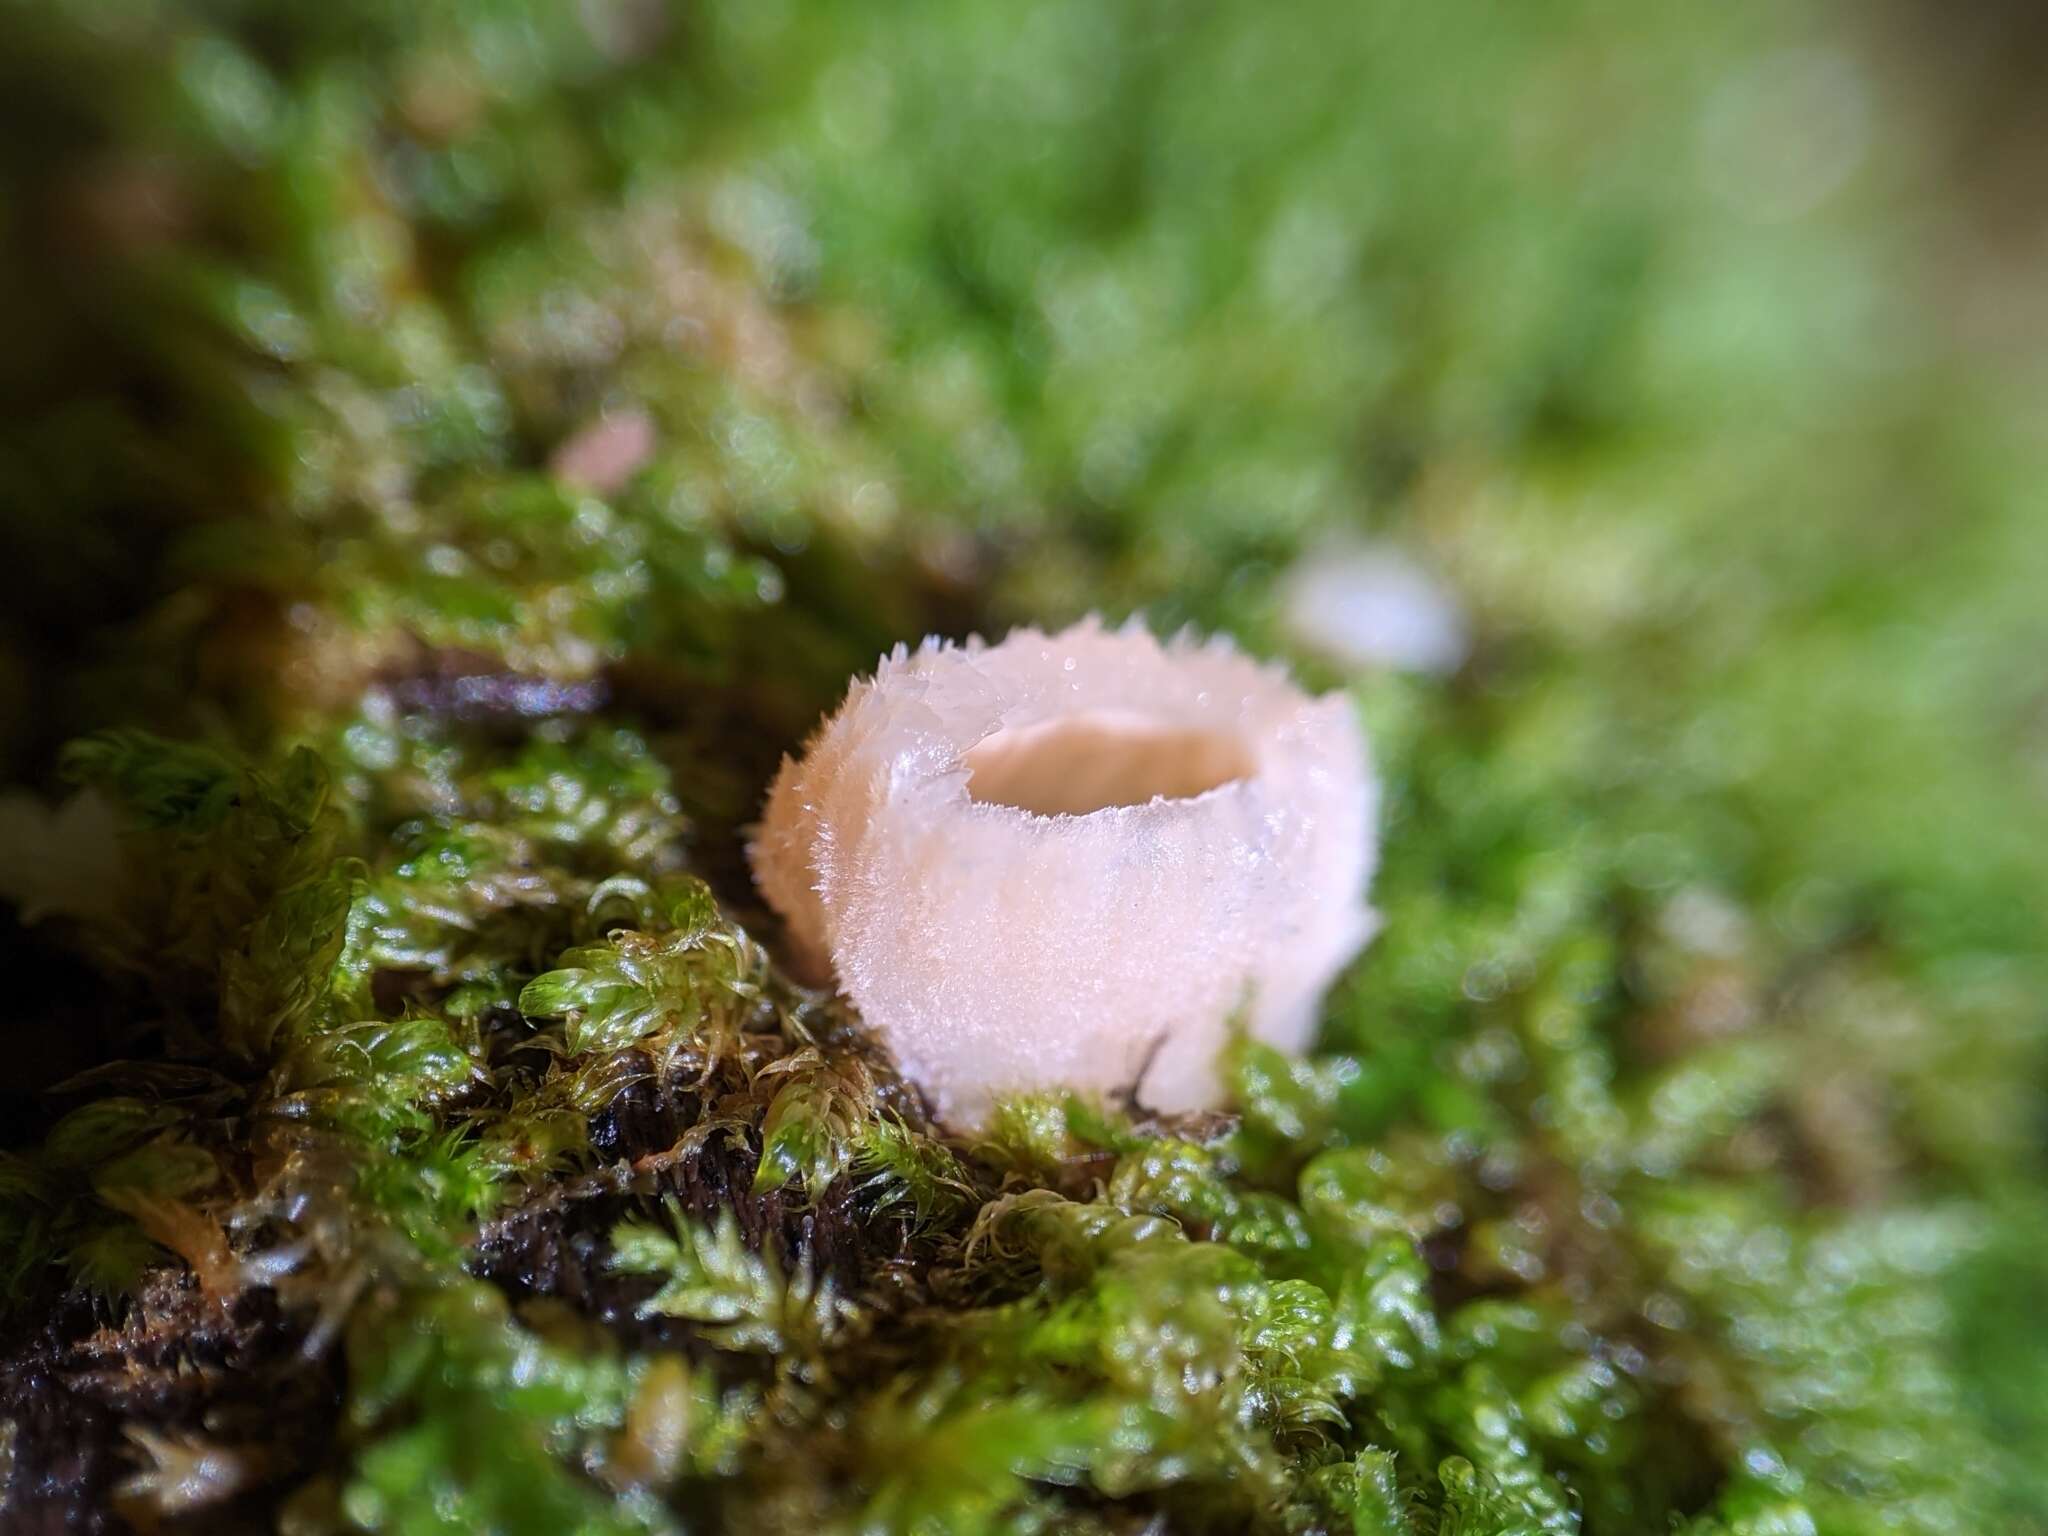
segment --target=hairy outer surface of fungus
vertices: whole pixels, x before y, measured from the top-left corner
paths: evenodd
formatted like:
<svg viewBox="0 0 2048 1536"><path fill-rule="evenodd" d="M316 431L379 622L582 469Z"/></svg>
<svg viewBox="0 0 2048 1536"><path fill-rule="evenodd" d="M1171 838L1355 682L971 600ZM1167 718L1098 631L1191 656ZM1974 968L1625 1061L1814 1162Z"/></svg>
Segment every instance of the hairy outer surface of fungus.
<svg viewBox="0 0 2048 1536"><path fill-rule="evenodd" d="M1160 642L1136 622L1112 631L1091 619L1054 634L1019 628L997 645L927 643L886 657L774 782L752 855L762 893L786 916L803 965L831 974L950 1124L978 1124L998 1094L1025 1089L1129 1090L1157 1110L1198 1109L1218 1101L1217 1057L1234 1018L1265 1042L1297 1050L1308 1042L1322 990L1374 929L1363 895L1373 865L1375 792L1351 702L1337 693L1315 700L1223 639Z"/></svg>
<svg viewBox="0 0 2048 1536"><path fill-rule="evenodd" d="M1988 129L2048 122L2020 6L1936 4L1069 0L435 0L21 2L0 23L0 671L0 1534L51 1536L2048 1536L2048 585L2048 379L2027 172ZM1232 1039L1223 1115L1142 1116L1056 1094L1004 1100L972 1139L942 1135L845 1002L795 985L760 943L745 840L775 767L899 637L1059 625L1093 609L1222 633L1353 699L1372 749L1380 934L1332 986L1310 1054ZM1188 796L1251 773L1237 732L1156 720L1159 691L959 748L970 810ZM1248 953L1245 931L1195 911L1164 941L1122 935L1133 970ZM1922 65L1967 86L1945 150ZM1865 49L1912 17L1911 56Z"/></svg>

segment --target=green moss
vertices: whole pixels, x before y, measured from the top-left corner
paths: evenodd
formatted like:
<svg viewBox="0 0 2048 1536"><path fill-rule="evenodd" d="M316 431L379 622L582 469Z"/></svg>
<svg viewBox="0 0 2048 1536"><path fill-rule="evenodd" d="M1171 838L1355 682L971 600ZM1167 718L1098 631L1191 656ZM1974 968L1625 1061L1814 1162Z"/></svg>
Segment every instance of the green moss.
<svg viewBox="0 0 2048 1536"><path fill-rule="evenodd" d="M262 1507L295 1531L636 1531L1766 1533L2033 1531L2046 1519L2038 1246L2048 852L2037 685L2017 659L2043 654L2037 379L1930 338L1901 303L1957 212L1926 176L1861 16L1749 4L1681 15L1605 7L1086 4L273 6L16 7L0 70L0 422L11 601L0 628L0 749L17 777L88 785L122 828L114 899L23 940L6 1030L43 1072L0 1159L0 1306L26 1334L80 1288L117 1321L192 1289L217 1318L270 1307L339 1372L340 1421L310 1445L254 1444ZM1218 625L1358 699L1385 788L1382 935L1332 995L1314 1055L1231 1045L1232 1118L1159 1124L1137 1106L1013 1100L973 1145L944 1138L841 1005L783 975L737 848L774 761L897 639L1097 609ZM1447 679L1348 670L1294 648L1277 577L1330 536L1406 543L1468 607L1476 654ZM1860 168L1798 216L1757 218L1782 94L1849 102ZM600 489L551 474L550 456L608 414L651 424L649 457ZM0 1423L0 1516L42 1453L27 1421Z"/></svg>

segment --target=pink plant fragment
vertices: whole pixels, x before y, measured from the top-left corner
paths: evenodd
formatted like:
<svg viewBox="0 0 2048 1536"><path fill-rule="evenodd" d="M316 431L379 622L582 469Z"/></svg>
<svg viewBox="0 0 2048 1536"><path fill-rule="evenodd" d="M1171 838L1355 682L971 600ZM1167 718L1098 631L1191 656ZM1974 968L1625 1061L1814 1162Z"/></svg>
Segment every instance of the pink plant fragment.
<svg viewBox="0 0 2048 1536"><path fill-rule="evenodd" d="M657 447L656 427L651 417L641 409L633 408L610 411L584 426L558 446L549 460L549 472L568 485L607 496L624 487L653 457Z"/></svg>

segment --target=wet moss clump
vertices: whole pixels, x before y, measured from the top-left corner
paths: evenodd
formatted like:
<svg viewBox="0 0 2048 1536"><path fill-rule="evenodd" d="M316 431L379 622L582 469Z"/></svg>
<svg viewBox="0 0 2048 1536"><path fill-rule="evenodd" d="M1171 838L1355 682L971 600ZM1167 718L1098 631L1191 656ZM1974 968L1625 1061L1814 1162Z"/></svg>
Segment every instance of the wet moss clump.
<svg viewBox="0 0 2048 1536"><path fill-rule="evenodd" d="M1924 113L1870 15L1759 3L1659 14L1601 6L746 3L15 4L0 23L0 555L6 1021L0 1178L0 1524L10 1531L613 1532L1933 1533L2048 1530L2048 1332L2041 1327L2048 822L2039 377L1949 339L1959 211L1931 186ZM1357 698L1387 787L1380 937L1334 992L1314 1055L1233 1047L1229 1113L1163 1120L1139 1104L1020 1098L976 1141L948 1138L842 1003L787 977L740 851L773 765L887 644L1097 611L1220 628ZM1290 639L1284 573L1340 536L1401 543L1465 608L1473 650L1445 676L1336 664Z"/></svg>

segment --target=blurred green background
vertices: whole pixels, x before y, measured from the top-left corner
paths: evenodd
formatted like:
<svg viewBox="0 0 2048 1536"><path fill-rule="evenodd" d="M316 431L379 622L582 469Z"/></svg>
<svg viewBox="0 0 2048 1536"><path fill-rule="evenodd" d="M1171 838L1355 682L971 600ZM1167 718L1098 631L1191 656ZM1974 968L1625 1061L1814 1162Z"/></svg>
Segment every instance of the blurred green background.
<svg viewBox="0 0 2048 1536"><path fill-rule="evenodd" d="M112 724L209 739L259 757L307 741L327 756L373 869L389 867L434 717L481 718L499 736L566 708L644 728L670 777L695 866L752 922L737 840L773 763L889 643L1101 611L1223 630L1360 699L1389 790L1383 936L1333 1000L1327 1045L1367 1071L1329 1135L1465 1181L1469 1243L1454 1267L1478 1295L1538 1291L1594 1332L1650 1315L1675 1422L1713 1448L1705 1469L1653 1432L1580 1488L1597 1528L1663 1530L1679 1515L1753 1531L2048 1530L2048 1074L2048 200L2047 28L2029 5L1159 0L287 3L258 0L6 0L0 39L0 759L23 791L54 795L61 743ZM17 820L6 894L14 1141L41 1134L40 1088L110 1049L62 922L29 923L67 846ZM1471 637L1456 670L1415 674L1319 652L1290 612L1289 572L1361 541L1396 550L1440 585ZM1479 1218L1488 1178L1537 1165L1569 1171L1572 1240L1519 1231L1541 1200ZM1765 1495L1809 1498L1805 1527L1744 1512Z"/></svg>

